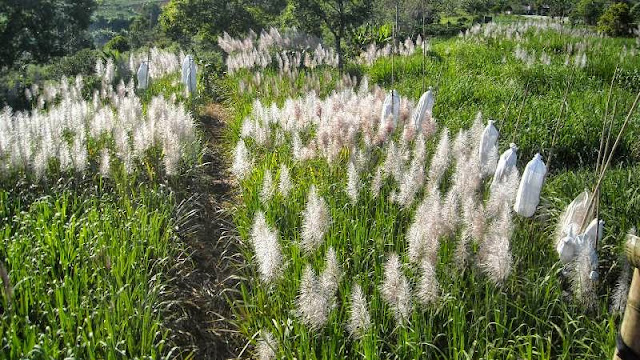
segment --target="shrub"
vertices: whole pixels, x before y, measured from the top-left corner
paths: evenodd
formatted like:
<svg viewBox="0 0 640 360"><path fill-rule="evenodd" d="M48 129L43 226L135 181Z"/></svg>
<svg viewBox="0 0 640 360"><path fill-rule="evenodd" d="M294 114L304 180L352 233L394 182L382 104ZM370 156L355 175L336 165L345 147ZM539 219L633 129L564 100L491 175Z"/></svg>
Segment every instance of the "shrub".
<svg viewBox="0 0 640 360"><path fill-rule="evenodd" d="M107 42L103 49L106 51L116 51L122 53L127 51L130 49L130 45L128 40L123 36L121 35L117 35Z"/></svg>
<svg viewBox="0 0 640 360"><path fill-rule="evenodd" d="M447 37L456 36L462 32L469 28L466 24L449 25L435 24L430 24L425 27L425 31L426 35L431 36L440 36Z"/></svg>
<svg viewBox="0 0 640 360"><path fill-rule="evenodd" d="M604 10L605 4L602 0L580 0L570 17L575 21L578 20L584 21L585 24L592 25L596 25L599 18L602 14Z"/></svg>
<svg viewBox="0 0 640 360"><path fill-rule="evenodd" d="M640 2L638 3L637 3L632 7L630 11L630 15L633 21L637 23L635 24L640 24Z"/></svg>
<svg viewBox="0 0 640 360"><path fill-rule="evenodd" d="M72 55L64 57L52 62L50 66L48 79L58 79L64 76L69 77L73 77L79 74L90 74L94 73L96 62L98 58L98 51L89 49L83 49Z"/></svg>
<svg viewBox="0 0 640 360"><path fill-rule="evenodd" d="M628 5L625 3L616 3L609 6L605 12L600 18L598 22L598 30L610 36L622 36L629 35L630 33L632 21L630 14Z"/></svg>

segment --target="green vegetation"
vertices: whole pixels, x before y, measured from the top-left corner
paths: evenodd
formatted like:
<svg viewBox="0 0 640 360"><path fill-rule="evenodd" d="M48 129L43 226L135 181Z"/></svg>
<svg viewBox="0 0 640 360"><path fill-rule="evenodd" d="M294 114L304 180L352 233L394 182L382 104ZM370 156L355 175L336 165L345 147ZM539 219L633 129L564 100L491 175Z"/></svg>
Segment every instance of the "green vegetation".
<svg viewBox="0 0 640 360"><path fill-rule="evenodd" d="M478 110L488 119L494 119L501 134L499 144L501 151L512 141L518 145L518 169L522 169L536 152L553 157L537 214L533 219L514 218L514 230L510 241L514 264L506 281L497 286L483 269L480 257L482 242L472 242L470 263L460 269L456 249L462 238L459 232L440 238L435 275L440 287L440 297L429 305L413 304L406 322L399 322L393 308L384 300L383 277L389 253L399 253L403 272L414 290L419 286L421 270L406 253L410 243L408 231L413 222L417 205L428 193L420 191L413 206L406 208L391 201L403 185L387 178L377 197L370 188L375 180L376 168L384 163L389 145L374 146L358 173L362 185L355 203L348 195L349 163L359 155L363 143L341 150L338 157L327 162L322 155L310 160L294 160L293 135L276 123L269 125L271 134L284 133L281 142L268 137L264 143L244 134L246 118L254 119L255 95L267 109L273 101L280 106L305 94L306 85L316 77L333 79L315 88L320 97L326 96L341 83L338 73L326 69L303 72L292 80L266 69L261 82L282 92L246 88L254 75L241 72L229 81L235 95L228 101L237 110L229 134L229 153L242 135L253 161L251 172L239 181L242 202L233 210L245 260L252 265L243 270L246 280L241 287L242 300L236 303L239 328L248 339L253 339L260 355L273 348L276 358L447 358L602 359L612 355L620 312L611 309L613 292L624 265L618 262L625 233L640 222L636 209L640 202L635 135L640 130L634 120L614 158L615 168L605 176L599 215L606 222L604 239L598 245L600 278L595 303L589 306L575 295L555 252L555 228L561 212L582 190L592 188L596 179L595 168L609 87L617 65L619 69L612 89L612 103L616 104L612 133L616 134L639 89L626 82L640 65L634 57L619 57L623 47L634 47L632 40L609 39L559 32L543 28L526 30L522 40L507 39L499 33L465 39L433 40L422 72L422 55L379 59L371 68L350 69L368 75L374 83L397 90L415 102L428 85L436 90L434 114L440 127L449 127L452 141L459 129L469 128ZM306 323L298 305L307 277L307 265L323 280L330 248L334 248L342 273L324 325L317 329ZM276 232L284 263L281 276L267 284L261 275L255 241L257 213L264 212L267 227ZM331 223L317 251L307 252L303 245L304 213L312 185L326 202ZM356 283L361 287L372 324L360 338L350 335L348 328ZM567 45L585 42L588 60L584 68L565 63ZM550 55L550 64L527 64L515 56L516 47ZM287 196L274 189L271 197L264 195L268 185L277 188L284 166L288 167L293 188ZM565 94L568 110L562 114L556 144L552 144L553 132ZM436 153L438 134L427 141L427 160ZM451 168L439 188L443 195L450 189L453 176ZM317 127L300 132L300 137L313 139ZM391 136L400 144L400 129ZM481 193L488 197L487 185Z"/></svg>
<svg viewBox="0 0 640 360"><path fill-rule="evenodd" d="M95 14L96 18L114 19L122 19L130 21L139 14L143 6L153 4L157 4L161 5L165 4L168 0L102 0L98 2L98 5Z"/></svg>
<svg viewBox="0 0 640 360"><path fill-rule="evenodd" d="M2 293L0 305L0 356L7 359L30 358L66 358L103 359L152 357L157 358L171 357L167 342L168 331L161 321L165 309L161 300L162 292L166 291L167 269L173 266L170 259L176 255L173 212L175 206L171 194L159 187L142 186L130 191L125 188L111 190L109 185L102 184L94 190L57 187L35 199L32 189L1 190L0 218L3 222L0 255L9 271L11 294Z"/></svg>
<svg viewBox="0 0 640 360"><path fill-rule="evenodd" d="M599 0L458 0L454 1L318 0L50 0L0 3L0 110L0 359L196 359L229 354L239 357L317 359L596 359L609 358L614 349L629 267L621 258L623 239L631 228L640 225L640 116L633 112L600 189L597 217L605 221L604 237L586 251L567 264L558 256L558 219L572 199L595 184L603 146L609 148L640 91L640 42L634 37L640 3ZM549 168L534 217L519 216L513 205L522 170L539 153ZM517 170L500 179L494 172L499 154L512 146L517 144ZM500 132L494 151L483 159L480 138L489 119ZM196 91L186 91L184 81L196 78Z"/></svg>
<svg viewBox="0 0 640 360"><path fill-rule="evenodd" d="M182 226L195 216L189 205L181 204L177 195L192 178L194 169L201 163L202 145L191 116L183 104L195 105L196 99L186 96L176 74L181 64L177 55L156 49L151 63L154 69L148 90L125 87L132 73L128 64L90 60L90 76L59 79L27 89L29 101L24 112L7 108L1 113L0 184L0 280L3 285L0 298L0 359L38 358L57 359L70 357L88 359L146 358L170 359L188 352L175 346L175 334L169 324L176 316L168 306L180 306L175 299L171 273L181 266L176 260L186 247L179 237L185 235ZM122 85L113 82L122 78Z"/></svg>
<svg viewBox="0 0 640 360"><path fill-rule="evenodd" d="M590 25L596 25L599 18L602 14L605 8L605 2L601 0L580 0L576 6L572 15L573 16L582 20L585 24Z"/></svg>
<svg viewBox="0 0 640 360"><path fill-rule="evenodd" d="M616 66L620 66L613 93L619 110L616 116L616 124L621 124L626 114L623 109L629 109L639 88L633 85L640 62L630 56L621 62L618 57L623 45L632 46L632 42L608 40L599 44L597 51L590 52L585 70L565 65L566 54L561 51L563 42L581 42L580 38L570 39L553 31L544 31L542 38L531 37L522 42L504 41L479 44L472 41L434 41L428 58L423 82L438 89L438 99L436 117L455 134L461 128L468 128L478 110L495 121L504 136L502 146L506 147L512 139L517 140L522 161L529 159L538 151L550 152L555 123L567 89L568 112L563 115L554 151L558 157L553 167L573 169L595 164L600 140L599 136L609 84ZM373 80L388 88L392 86L406 96L416 100L422 92L422 56L395 58L396 84L391 84L391 60L387 58L376 63L368 72ZM513 57L516 45L541 55L544 51L552 55L551 65L538 64L530 66ZM632 163L639 160L640 150L632 136L628 136L621 147L617 162ZM639 132L638 124L632 124L631 135ZM516 123L519 116L521 121L516 132ZM523 99L525 104L520 115Z"/></svg>
<svg viewBox="0 0 640 360"><path fill-rule="evenodd" d="M6 66L11 66L18 62L22 65L31 62L45 62L54 57L58 57L70 54L90 45L86 31L91 21L91 16L96 5L95 0L41 0L43 1L3 2L0 6L0 41L3 45L0 49L0 70Z"/></svg>
<svg viewBox="0 0 640 360"><path fill-rule="evenodd" d="M365 0L347 1L337 0L333 1L313 0L296 0L293 4L299 16L299 22L308 33L318 33L320 29L330 32L333 36L333 39L338 57L338 67L342 70L344 61L343 54L342 43L349 32L363 23L369 18L372 6L372 0ZM317 25L322 23L322 28Z"/></svg>
<svg viewBox="0 0 640 360"><path fill-rule="evenodd" d="M602 15L598 21L598 30L610 36L626 36L630 34L632 29L631 28L632 19L629 10L629 6L625 3L618 3L610 5Z"/></svg>

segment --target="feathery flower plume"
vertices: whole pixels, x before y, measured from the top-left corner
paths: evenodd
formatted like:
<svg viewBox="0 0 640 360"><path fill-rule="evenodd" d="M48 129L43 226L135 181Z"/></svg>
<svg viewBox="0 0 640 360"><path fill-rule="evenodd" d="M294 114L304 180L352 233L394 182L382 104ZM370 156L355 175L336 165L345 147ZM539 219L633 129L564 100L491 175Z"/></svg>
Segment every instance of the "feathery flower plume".
<svg viewBox="0 0 640 360"><path fill-rule="evenodd" d="M471 151L468 156L462 159L458 159L455 165L455 171L452 177L452 182L453 184L451 190L457 193L461 200L465 201L468 199L475 198L482 185L481 168L479 162L479 158L475 151Z"/></svg>
<svg viewBox="0 0 640 360"><path fill-rule="evenodd" d="M411 142L416 136L416 129L412 126L404 126L403 130L402 137L401 139L405 142Z"/></svg>
<svg viewBox="0 0 640 360"><path fill-rule="evenodd" d="M409 258L412 263L418 263L425 258L433 262L437 261L437 255L439 243L439 238L441 234L442 228L440 220L441 205L439 192L436 190L427 195L416 211L413 223L409 227L407 232L408 248L408 254Z"/></svg>
<svg viewBox="0 0 640 360"><path fill-rule="evenodd" d="M472 125L469 131L469 137L471 141L474 145L474 149L480 143L484 129L483 124L483 116L481 111L479 111L476 116ZM478 150L480 149L475 149Z"/></svg>
<svg viewBox="0 0 640 360"><path fill-rule="evenodd" d="M403 273L401 268L402 264L398 255L392 252L389 257L384 266L384 276L381 288L382 297L394 311L396 319L399 323L403 323L409 319L411 308L411 291L408 279Z"/></svg>
<svg viewBox="0 0 640 360"><path fill-rule="evenodd" d="M110 173L110 157L109 153L107 149L103 149L101 152L100 171L101 175L104 177L109 177Z"/></svg>
<svg viewBox="0 0 640 360"><path fill-rule="evenodd" d="M428 176L428 187L431 189L438 187L441 179L449 165L450 161L450 148L449 129L444 128L435 153L432 159Z"/></svg>
<svg viewBox="0 0 640 360"><path fill-rule="evenodd" d="M513 231L513 227L510 208L504 207L499 217L492 223L486 236L479 249L480 265L483 270L495 284L501 284L505 281L511 271L513 259L510 250L510 238Z"/></svg>
<svg viewBox="0 0 640 360"><path fill-rule="evenodd" d="M413 155L414 159L420 163L421 164L425 163L426 157L426 146L425 139L424 135L420 134L416 137L416 139L414 144Z"/></svg>
<svg viewBox="0 0 640 360"><path fill-rule="evenodd" d="M454 235L458 226L460 222L459 211L460 200L457 193L450 190L447 194L441 208L441 222L442 230L443 234L447 234Z"/></svg>
<svg viewBox="0 0 640 360"><path fill-rule="evenodd" d="M374 198L377 198L379 194L383 184L383 178L382 174L383 170L382 167L378 167L374 176L371 182L371 191L372 193Z"/></svg>
<svg viewBox="0 0 640 360"><path fill-rule="evenodd" d="M405 164L405 159L406 155L402 149L398 148L393 140L389 144L387 148L387 152L385 160L383 164L384 173L393 177L398 184L402 182L403 169Z"/></svg>
<svg viewBox="0 0 640 360"><path fill-rule="evenodd" d="M303 323L308 326L313 330L317 330L324 327L328 319L330 307L324 290L319 280L310 265L306 265L302 275L299 294L296 300L298 315Z"/></svg>
<svg viewBox="0 0 640 360"><path fill-rule="evenodd" d="M490 195L486 207L486 212L489 217L496 217L503 209L503 207L511 208L514 203L520 180L519 172L513 167L508 174L504 174L504 180L499 182L492 183L490 190Z"/></svg>
<svg viewBox="0 0 640 360"><path fill-rule="evenodd" d="M278 344L276 340L273 336L271 332L262 329L261 334L256 347L256 354L258 360L275 360L277 355L276 356L276 351Z"/></svg>
<svg viewBox="0 0 640 360"><path fill-rule="evenodd" d="M246 117L243 122L242 124L241 131L240 136L241 134L241 138L254 138L255 129L254 122L250 117Z"/></svg>
<svg viewBox="0 0 640 360"><path fill-rule="evenodd" d="M280 169L279 192L285 197L287 197L292 188L292 184L290 175L290 171L288 167L284 164L281 164Z"/></svg>
<svg viewBox="0 0 640 360"><path fill-rule="evenodd" d="M457 162L464 161L468 157L469 153L469 148L468 144L469 138L469 131L461 129L458 133L454 141L452 148L453 156Z"/></svg>
<svg viewBox="0 0 640 360"><path fill-rule="evenodd" d="M260 195L261 201L264 205L265 204L271 199L275 192L275 189L273 183L271 172L269 169L266 169L264 173L263 179L263 183Z"/></svg>
<svg viewBox="0 0 640 360"><path fill-rule="evenodd" d="M592 275L597 269L597 256L594 260L594 250L589 246L582 246L574 262L574 267L570 279L573 292L579 303L587 309L591 309L597 304L596 283L596 278Z"/></svg>
<svg viewBox="0 0 640 360"><path fill-rule="evenodd" d="M232 167L232 172L237 179L243 179L251 172L252 163L249 152L243 140L241 138L237 144L234 153L234 161Z"/></svg>
<svg viewBox="0 0 640 360"><path fill-rule="evenodd" d="M424 305L432 304L438 299L440 291L440 287L437 279L434 265L429 261L421 261L421 274L420 279L416 293L417 299L418 297L420 303Z"/></svg>
<svg viewBox="0 0 640 360"><path fill-rule="evenodd" d="M355 162L355 169L359 172L366 171L369 160L369 155L368 151L359 149L356 154L354 164Z"/></svg>
<svg viewBox="0 0 640 360"><path fill-rule="evenodd" d="M303 157L302 143L298 133L297 131L294 131L292 137L292 148L293 156L296 161L301 161Z"/></svg>
<svg viewBox="0 0 640 360"><path fill-rule="evenodd" d="M621 258L621 271L618 277L612 298L611 312L623 313L625 310L628 297L630 283L631 277L631 272L632 268L628 262L627 257L623 255Z"/></svg>
<svg viewBox="0 0 640 360"><path fill-rule="evenodd" d="M351 302L349 323L347 324L347 328L352 337L357 339L361 338L371 327L371 321L367 303L360 285L356 283L352 286Z"/></svg>
<svg viewBox="0 0 640 360"><path fill-rule="evenodd" d="M310 189L306 208L303 213L302 234L301 246L305 251L310 252L314 251L321 243L325 234L329 228L331 220L330 217L329 209L324 199L317 194L315 185L312 185Z"/></svg>
<svg viewBox="0 0 640 360"><path fill-rule="evenodd" d="M423 163L416 156L412 161L409 168L403 175L400 184L400 189L395 199L396 203L397 202L406 208L412 205L418 192L424 183L424 168Z"/></svg>
<svg viewBox="0 0 640 360"><path fill-rule="evenodd" d="M280 244L278 242L278 236L277 231L270 229L262 212L258 212L255 216L251 234L251 242L253 246L258 264L258 270L263 281L269 283L277 279L280 275L282 271L282 265L283 261Z"/></svg>
<svg viewBox="0 0 640 360"><path fill-rule="evenodd" d="M468 231L472 239L479 243L483 242L487 226L487 215L483 204L476 201L475 197L468 197L463 202L463 220L465 227Z"/></svg>
<svg viewBox="0 0 640 360"><path fill-rule="evenodd" d="M348 167L347 178L347 186L346 191L349 198L352 204L356 203L358 199L358 194L360 186L360 182L356 168L353 162L350 161Z"/></svg>
<svg viewBox="0 0 640 360"><path fill-rule="evenodd" d="M329 300L334 297L338 289L338 285L342 277L342 271L337 259L336 252L331 246L326 253L325 268L320 277L320 284L325 292Z"/></svg>

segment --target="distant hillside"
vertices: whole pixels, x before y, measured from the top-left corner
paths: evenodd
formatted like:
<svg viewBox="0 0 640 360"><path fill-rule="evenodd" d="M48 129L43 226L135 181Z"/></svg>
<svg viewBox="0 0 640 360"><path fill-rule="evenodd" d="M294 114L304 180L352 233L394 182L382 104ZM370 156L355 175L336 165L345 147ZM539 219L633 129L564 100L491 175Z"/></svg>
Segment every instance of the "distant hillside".
<svg viewBox="0 0 640 360"><path fill-rule="evenodd" d="M123 19L127 20L138 14L143 5L147 4L156 3L161 5L166 4L169 0L103 0L99 2L97 10L94 16L97 18L102 17L106 19Z"/></svg>

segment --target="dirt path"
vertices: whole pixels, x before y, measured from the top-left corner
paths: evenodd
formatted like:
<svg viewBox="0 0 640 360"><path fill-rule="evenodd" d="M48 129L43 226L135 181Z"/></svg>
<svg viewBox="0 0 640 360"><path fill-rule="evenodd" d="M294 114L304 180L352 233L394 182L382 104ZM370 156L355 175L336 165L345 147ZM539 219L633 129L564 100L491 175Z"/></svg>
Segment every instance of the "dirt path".
<svg viewBox="0 0 640 360"><path fill-rule="evenodd" d="M233 225L229 215L223 210L226 202L230 201L232 189L221 143L229 113L219 104L209 104L203 109L200 120L208 150L203 160L204 166L194 179L184 194L188 204L185 208L197 210L197 215L185 228L194 229L182 239L187 246L187 253L179 261L172 286L174 293L171 297L176 299L172 303L173 318L169 325L173 332L175 344L183 351L183 356L195 359L231 359L236 357L239 351L239 337L228 321L233 316L227 299L234 297L237 280L232 276L236 251L228 235L233 235ZM188 199L189 194L196 194L193 198Z"/></svg>

